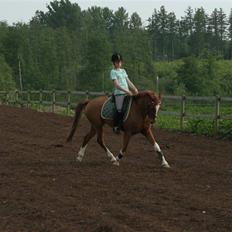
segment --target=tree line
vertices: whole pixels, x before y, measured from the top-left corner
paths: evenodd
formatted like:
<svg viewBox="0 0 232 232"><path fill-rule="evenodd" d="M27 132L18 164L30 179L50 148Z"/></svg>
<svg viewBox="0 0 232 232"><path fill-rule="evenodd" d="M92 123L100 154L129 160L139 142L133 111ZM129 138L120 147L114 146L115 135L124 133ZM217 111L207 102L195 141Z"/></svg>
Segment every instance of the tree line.
<svg viewBox="0 0 232 232"><path fill-rule="evenodd" d="M11 26L4 22L0 22L0 89L58 89L108 91L112 90L112 84L109 79L109 73L112 66L110 60L111 54L115 51L122 53L125 61L125 67L131 79L140 89L155 88L155 79L159 74L162 91L169 94L185 93L194 95L199 94L231 94L230 85L232 78L231 64L232 54L232 10L228 17L222 9L215 9L211 14L207 14L203 8L193 9L189 7L181 19L177 19L174 12L167 12L164 6L159 9L154 9L152 16L148 18L147 25L143 26L141 17L135 12L130 15L122 6L115 11L108 8L94 6L83 11L77 3L72 3L68 0L54 0L47 5L47 12L37 11L29 23L16 23Z"/></svg>

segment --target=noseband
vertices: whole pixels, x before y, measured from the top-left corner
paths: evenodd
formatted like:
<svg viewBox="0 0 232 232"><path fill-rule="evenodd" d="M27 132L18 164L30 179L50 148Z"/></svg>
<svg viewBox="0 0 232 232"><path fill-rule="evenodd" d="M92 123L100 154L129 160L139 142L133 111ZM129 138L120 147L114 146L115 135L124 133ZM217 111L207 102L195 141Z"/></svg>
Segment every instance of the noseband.
<svg viewBox="0 0 232 232"><path fill-rule="evenodd" d="M156 121L158 111L157 113L157 108L156 106L161 103L156 102L158 103L156 103L152 98L151 101L148 105L148 110L147 115L149 119L150 119L152 124Z"/></svg>
<svg viewBox="0 0 232 232"><path fill-rule="evenodd" d="M151 122L152 124L156 121L157 115L159 109L160 103L161 105L160 99L161 98L159 98L152 92L145 92L143 96L144 96L146 100L145 100L144 104L146 104L147 105L146 110L146 114Z"/></svg>

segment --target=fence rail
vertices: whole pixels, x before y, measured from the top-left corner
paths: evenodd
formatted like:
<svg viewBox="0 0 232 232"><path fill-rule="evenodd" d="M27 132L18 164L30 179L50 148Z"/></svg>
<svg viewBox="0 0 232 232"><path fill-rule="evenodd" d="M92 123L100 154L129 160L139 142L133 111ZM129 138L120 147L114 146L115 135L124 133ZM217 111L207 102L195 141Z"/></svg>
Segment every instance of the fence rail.
<svg viewBox="0 0 232 232"><path fill-rule="evenodd" d="M106 92L84 91L77 91L55 90L43 90L21 91L15 90L17 91L0 91L0 103L3 104L14 105L24 107L31 107L36 104L38 110L42 111L43 106L47 106L46 111L56 112L57 108L61 107L66 109L66 112L69 116L71 108L76 106L77 102L82 99L86 99L97 96L104 95L109 95L110 93ZM232 97L222 97L218 96L214 97L187 96L163 96L163 100L164 104L169 101L171 105L179 105L175 111L166 110L161 110L160 113L162 115L167 115L179 118L179 126L182 131L184 128L184 123L186 118L205 119L214 120L214 133L217 134L219 127L220 120L232 120L232 110L228 113L230 114L222 114L221 107L222 103L229 104L229 107L232 109L232 101ZM195 102L196 106L203 102L212 108L211 112L202 114L203 113L188 112L187 110L191 102Z"/></svg>

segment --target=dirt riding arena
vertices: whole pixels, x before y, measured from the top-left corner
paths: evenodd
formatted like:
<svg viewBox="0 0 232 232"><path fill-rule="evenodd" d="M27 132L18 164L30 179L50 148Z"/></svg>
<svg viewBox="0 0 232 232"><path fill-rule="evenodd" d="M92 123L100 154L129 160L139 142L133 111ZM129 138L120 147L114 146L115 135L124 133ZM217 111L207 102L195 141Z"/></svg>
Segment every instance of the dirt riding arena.
<svg viewBox="0 0 232 232"><path fill-rule="evenodd" d="M76 163L75 158L83 137L89 128L86 119L82 119L72 143L67 145L64 142L72 123L72 118L46 113L40 113L32 110L0 106L0 232L41 231L114 232L133 232L137 231L166 232L232 232L232 141L216 140L212 138L169 132L157 129L155 133L158 141L172 168L168 170L160 168L160 164L151 147L141 135L135 136L130 143L127 155L121 162L119 167L112 166L106 155L93 138L90 143L82 163ZM112 134L110 128L106 128L106 143L115 155L120 149L121 137Z"/></svg>

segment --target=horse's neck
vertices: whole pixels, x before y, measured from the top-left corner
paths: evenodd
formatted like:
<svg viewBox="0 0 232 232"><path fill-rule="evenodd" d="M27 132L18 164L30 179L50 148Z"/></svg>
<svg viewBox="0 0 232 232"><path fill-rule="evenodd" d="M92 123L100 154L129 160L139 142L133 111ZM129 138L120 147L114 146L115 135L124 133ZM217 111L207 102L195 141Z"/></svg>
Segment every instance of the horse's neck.
<svg viewBox="0 0 232 232"><path fill-rule="evenodd" d="M147 114L147 103L146 99L141 97L142 98L137 99L136 101L137 109L143 118L145 118Z"/></svg>

